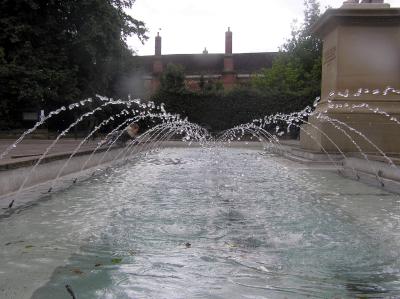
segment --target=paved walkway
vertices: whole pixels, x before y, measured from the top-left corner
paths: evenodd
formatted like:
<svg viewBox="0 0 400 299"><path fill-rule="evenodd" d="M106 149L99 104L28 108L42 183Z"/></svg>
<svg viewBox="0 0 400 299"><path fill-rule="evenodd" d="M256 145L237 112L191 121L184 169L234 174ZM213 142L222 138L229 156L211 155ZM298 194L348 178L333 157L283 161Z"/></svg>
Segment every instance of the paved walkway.
<svg viewBox="0 0 400 299"><path fill-rule="evenodd" d="M31 159L40 157L52 143L55 140L49 140L25 139L13 149L0 161L0 165L22 161L30 160ZM52 149L49 153L49 155L59 154L72 153L82 140L66 139L60 139L57 143ZM0 139L0 154L4 152L7 148L9 146L13 144L15 140L4 139ZM80 150L84 151L85 150L94 149L99 141L100 140L90 140L82 146Z"/></svg>

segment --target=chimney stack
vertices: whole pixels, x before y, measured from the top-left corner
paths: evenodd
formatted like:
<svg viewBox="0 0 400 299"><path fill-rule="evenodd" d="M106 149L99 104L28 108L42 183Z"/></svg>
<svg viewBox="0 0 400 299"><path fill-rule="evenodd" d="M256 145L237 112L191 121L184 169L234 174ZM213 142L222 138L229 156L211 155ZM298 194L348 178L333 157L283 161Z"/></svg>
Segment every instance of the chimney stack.
<svg viewBox="0 0 400 299"><path fill-rule="evenodd" d="M161 37L158 32L156 37L155 38L155 55L157 56L161 56Z"/></svg>
<svg viewBox="0 0 400 299"><path fill-rule="evenodd" d="M225 89L230 89L234 87L236 80L236 75L234 71L234 64L232 52L232 33L229 26L228 26L228 30L225 34L225 49L224 62L224 66L222 78L222 81Z"/></svg>
<svg viewBox="0 0 400 299"><path fill-rule="evenodd" d="M228 31L225 34L225 54L229 55L232 54L232 32L230 31L230 27L228 27Z"/></svg>
<svg viewBox="0 0 400 299"><path fill-rule="evenodd" d="M160 78L163 71L163 66L161 48L161 37L158 31L156 38L155 36L155 55L153 61L153 76L151 84L151 91L153 92L157 91L160 85Z"/></svg>

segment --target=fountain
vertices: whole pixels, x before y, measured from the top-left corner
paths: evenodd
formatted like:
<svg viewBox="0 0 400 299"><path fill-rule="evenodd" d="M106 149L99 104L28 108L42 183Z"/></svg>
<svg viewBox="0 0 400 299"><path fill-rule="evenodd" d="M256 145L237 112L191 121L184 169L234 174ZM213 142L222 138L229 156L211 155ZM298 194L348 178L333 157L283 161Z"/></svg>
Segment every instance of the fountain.
<svg viewBox="0 0 400 299"><path fill-rule="evenodd" d="M202 297L234 297L233 291L240 296L267 296L273 298L300 298L369 296L380 298L399 295L400 264L398 255L400 218L399 196L387 191L397 191L399 171L397 158L370 139L368 133L334 117L329 111L344 107L355 112L368 110L379 115L396 126L400 125L397 117L369 103L354 103L347 100L351 93L345 91L331 91L326 110L321 109L318 97L313 106L289 114L277 113L230 129L213 136L199 126L166 111L164 106L138 100L116 100L98 96L99 102L89 112L85 111L42 150L44 154L30 158L30 163L3 172L0 180L13 180L12 190L1 200L0 231L1 261L5 266L0 274L0 295L7 298L15 294L20 298L62 298L68 295L86 298L108 297L115 298L136 296L150 298L162 289L162 296L172 298L177 291L188 297L197 294ZM81 122L110 105L120 108L117 112L107 116L71 149L62 155L51 154L68 132ZM296 146L297 154L293 157L294 148L285 138L294 128L321 148L321 153L308 152ZM116 145L126 126L142 120L152 123L144 132L124 145ZM42 120L5 149L0 159L4 161L46 120ZM389 87L378 91L359 88L354 96L372 95L380 98L400 94L399 90ZM62 117L67 110L77 110L93 100L89 99L49 113L46 118ZM345 138L355 146L359 157L338 142L338 138ZM325 131L315 120L327 122L336 130L334 134ZM89 143L93 136L101 131L106 142ZM318 136L323 136L330 144L323 143ZM364 178L367 172L372 178L371 182ZM376 149L373 157L368 150ZM204 285L208 285L209 291L204 292ZM37 274L33 280L31 270Z"/></svg>

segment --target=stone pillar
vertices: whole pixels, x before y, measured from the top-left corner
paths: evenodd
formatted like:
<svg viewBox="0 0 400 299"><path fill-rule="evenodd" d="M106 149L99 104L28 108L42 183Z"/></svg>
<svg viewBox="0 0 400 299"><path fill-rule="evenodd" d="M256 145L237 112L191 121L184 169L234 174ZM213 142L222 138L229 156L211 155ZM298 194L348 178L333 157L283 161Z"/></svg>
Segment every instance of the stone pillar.
<svg viewBox="0 0 400 299"><path fill-rule="evenodd" d="M151 84L151 91L154 92L159 88L160 84L160 77L163 71L162 54L161 50L162 48L162 41L161 37L158 32L155 38L155 54L153 62L153 78Z"/></svg>
<svg viewBox="0 0 400 299"><path fill-rule="evenodd" d="M334 118L349 125L363 134L386 153L400 153L400 126L386 117L367 108L359 109L352 109L352 105L366 103L373 109L377 108L390 114L400 120L400 95L389 91L385 94L385 90L388 86L400 89L400 9L393 8L379 0L371 0L360 3L356 1L346 1L340 9L329 9L316 23L313 27L313 33L321 38L323 42L322 81L321 100L316 109L316 113L321 112L330 118ZM300 140L301 148L323 152L322 147L331 152L337 152L336 147L319 130L325 133L345 152L358 152L357 148L352 141L325 119L318 118L314 116L308 120L313 125L304 125ZM378 153L377 149L372 146L356 133L344 127L342 128L358 143L365 152ZM346 97L338 95L339 91L350 96ZM335 96L330 96L331 92L335 92ZM379 90L379 95L372 92ZM309 136L311 134L318 142ZM360 87L362 92L358 94Z"/></svg>
<svg viewBox="0 0 400 299"><path fill-rule="evenodd" d="M235 85L236 79L236 75L234 71L234 64L232 46L232 33L228 27L228 31L225 34L225 49L224 64L223 77L222 75L223 84L225 89L231 89Z"/></svg>

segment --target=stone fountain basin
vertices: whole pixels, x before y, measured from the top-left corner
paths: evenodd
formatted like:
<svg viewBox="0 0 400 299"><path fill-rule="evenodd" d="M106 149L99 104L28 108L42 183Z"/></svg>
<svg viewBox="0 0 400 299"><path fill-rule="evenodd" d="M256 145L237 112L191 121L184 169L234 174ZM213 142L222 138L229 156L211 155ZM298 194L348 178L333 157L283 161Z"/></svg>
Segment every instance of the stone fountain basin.
<svg viewBox="0 0 400 299"><path fill-rule="evenodd" d="M400 215L398 195L339 176L334 167L301 164L254 148L238 148L238 144L231 148L188 148L168 147L79 182L65 189L54 192L0 217L0 298L69 298L64 285L69 283L78 298L292 298L369 298L399 297L400 258L398 248L400 244Z"/></svg>

